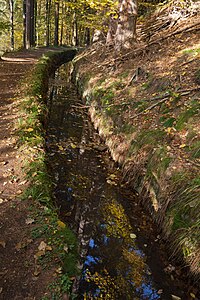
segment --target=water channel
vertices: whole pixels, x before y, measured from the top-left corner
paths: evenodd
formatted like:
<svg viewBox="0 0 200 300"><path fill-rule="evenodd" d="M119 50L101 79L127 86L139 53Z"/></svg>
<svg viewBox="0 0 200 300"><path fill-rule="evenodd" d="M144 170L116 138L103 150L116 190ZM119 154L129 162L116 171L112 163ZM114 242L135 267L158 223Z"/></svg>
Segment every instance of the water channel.
<svg viewBox="0 0 200 300"><path fill-rule="evenodd" d="M56 71L55 78L50 81L49 98L48 102L50 113L47 131L46 147L48 151L50 167L55 184L54 194L61 219L66 222L76 234L79 242L81 275L76 286L76 291L79 299L159 299L175 299L172 295L185 299L185 289L181 281L176 279L176 271L166 260L166 253L162 250L163 246L151 220L138 203L137 197L134 192L122 184L119 170L110 157L107 149L95 131L88 117L86 110L81 107L81 100L70 80L69 74L70 64L65 64Z"/></svg>

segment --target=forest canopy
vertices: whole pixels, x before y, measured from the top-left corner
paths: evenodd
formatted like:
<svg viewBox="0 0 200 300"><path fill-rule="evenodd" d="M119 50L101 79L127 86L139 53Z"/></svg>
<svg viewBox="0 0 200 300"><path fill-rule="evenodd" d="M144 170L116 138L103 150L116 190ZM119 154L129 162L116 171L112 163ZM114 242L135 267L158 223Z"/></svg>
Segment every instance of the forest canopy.
<svg viewBox="0 0 200 300"><path fill-rule="evenodd" d="M144 16L154 9L159 5L162 5L164 1L152 0L139 1L125 0L61 0L0 0L0 50L3 51L17 49L21 47L28 48L32 46L67 45L78 45L82 46L90 44L93 39L95 40L100 38L106 40L106 36L110 26L115 27L114 31L122 29L118 28L116 23L121 17L121 21L125 19L125 15L129 15L129 25L131 32L134 25L137 14ZM182 2L189 2L187 1L179 1ZM134 36L134 28L133 33Z"/></svg>

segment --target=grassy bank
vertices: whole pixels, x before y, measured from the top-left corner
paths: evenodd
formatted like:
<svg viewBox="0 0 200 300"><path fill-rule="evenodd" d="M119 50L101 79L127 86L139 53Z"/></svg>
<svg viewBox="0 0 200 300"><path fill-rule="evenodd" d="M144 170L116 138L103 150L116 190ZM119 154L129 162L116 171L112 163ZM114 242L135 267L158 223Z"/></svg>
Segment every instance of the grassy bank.
<svg viewBox="0 0 200 300"><path fill-rule="evenodd" d="M43 299L61 299L63 294L68 295L72 294L72 286L74 279L77 274L77 262L78 258L76 238L69 228L59 218L58 213L52 202L52 179L47 169L48 159L45 149L45 127L48 117L48 108L46 104L46 100L48 87L48 78L56 69L61 64L72 59L75 54L75 50L49 52L42 56L36 65L33 73L28 76L23 84L23 95L21 103L22 110L21 117L18 121L17 131L19 139L18 143L20 156L22 157L24 167L25 179L28 183L22 195L22 199L30 199L30 208L29 219L34 225L32 229L32 239L36 239L40 242L37 253L35 253L35 259L42 268L48 268L53 265L55 270L53 282L49 287L47 294Z"/></svg>
<svg viewBox="0 0 200 300"><path fill-rule="evenodd" d="M199 195L200 185L199 160L200 156L199 147L199 85L198 80L199 68L197 63L199 56L199 46L196 42L196 33L194 29L194 33L181 33L177 41L170 39L159 44L147 46L145 51L139 51L139 45L136 53L133 48L129 53L121 53L117 58L107 47L95 45L77 57L74 63L74 76L80 92L84 98L95 126L108 146L114 160L121 165L124 176L124 183L128 183L139 193L143 205L148 209L156 223L162 230L163 237L169 241L170 252L185 266L189 266L192 276L199 280L200 270L200 208ZM191 24L195 19L190 18L186 20ZM181 25L184 29L185 24L183 20Z"/></svg>

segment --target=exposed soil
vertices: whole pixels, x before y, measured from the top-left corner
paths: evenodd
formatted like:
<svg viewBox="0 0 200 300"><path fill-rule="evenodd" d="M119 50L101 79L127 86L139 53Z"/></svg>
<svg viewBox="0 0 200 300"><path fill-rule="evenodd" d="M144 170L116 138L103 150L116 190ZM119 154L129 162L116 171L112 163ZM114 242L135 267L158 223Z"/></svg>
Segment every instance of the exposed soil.
<svg viewBox="0 0 200 300"><path fill-rule="evenodd" d="M39 206L29 199L25 201L19 200L19 196L26 185L22 168L22 158L18 150L17 142L15 134L15 124L19 116L19 111L20 95L18 89L21 80L32 70L35 63L38 59L47 49L39 49L41 50L22 51L6 55L0 62L0 137L1 141L0 146L0 203L1 209L0 214L1 218L0 222L0 252L1 270L0 299L39 299L44 295L48 285L52 280L55 269L53 265L47 270L43 270L37 265L37 261L34 256L42 239L32 239L31 234L31 229L35 226L33 221L29 217L31 206Z"/></svg>

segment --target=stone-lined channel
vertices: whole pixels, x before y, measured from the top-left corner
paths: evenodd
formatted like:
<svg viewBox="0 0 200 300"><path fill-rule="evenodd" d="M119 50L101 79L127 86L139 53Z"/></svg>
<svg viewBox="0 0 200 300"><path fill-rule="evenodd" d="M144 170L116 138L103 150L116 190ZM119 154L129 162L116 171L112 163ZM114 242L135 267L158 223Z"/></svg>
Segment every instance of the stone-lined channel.
<svg viewBox="0 0 200 300"><path fill-rule="evenodd" d="M146 215L138 203L137 196L121 182L120 171L110 157L106 147L95 132L81 101L80 97L76 94L76 89L70 81L69 71L70 63L58 68L54 79L50 80L48 105L50 112L47 133L46 143L49 160L49 165L55 185L54 194L56 203L62 220L68 224L78 237L80 253L80 263L81 275L75 287L79 299L173 299L172 294L185 300L184 284L176 279L176 270L166 260L166 256L160 238L153 225L150 218Z"/></svg>

